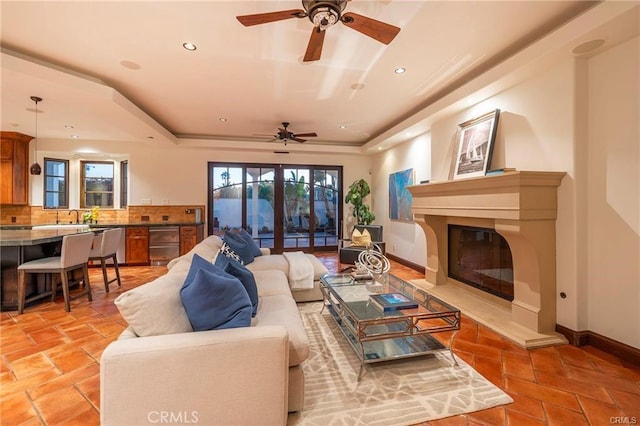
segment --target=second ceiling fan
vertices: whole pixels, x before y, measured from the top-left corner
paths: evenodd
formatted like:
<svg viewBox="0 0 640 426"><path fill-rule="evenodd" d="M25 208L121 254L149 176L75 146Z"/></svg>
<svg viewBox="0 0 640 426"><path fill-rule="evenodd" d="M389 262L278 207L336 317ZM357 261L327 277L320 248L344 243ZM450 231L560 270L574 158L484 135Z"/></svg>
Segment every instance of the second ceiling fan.
<svg viewBox="0 0 640 426"><path fill-rule="evenodd" d="M308 17L314 26L312 30L303 61L306 62L319 60L321 56L325 33L326 29L338 22L342 22L346 26L385 44L389 44L399 32L400 28L377 20L354 13L343 13L348 0L302 0L303 9L294 9L250 15L237 16L238 21L245 26L250 26L294 18L303 18Z"/></svg>

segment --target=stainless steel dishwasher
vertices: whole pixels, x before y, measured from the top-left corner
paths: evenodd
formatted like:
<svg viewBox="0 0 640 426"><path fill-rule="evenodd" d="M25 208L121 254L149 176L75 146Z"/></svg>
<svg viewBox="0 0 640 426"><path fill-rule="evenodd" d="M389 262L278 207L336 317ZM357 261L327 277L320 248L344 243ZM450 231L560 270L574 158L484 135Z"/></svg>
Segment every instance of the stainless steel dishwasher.
<svg viewBox="0 0 640 426"><path fill-rule="evenodd" d="M165 265L171 260L179 256L179 240L180 238L178 226L164 226L160 227L149 227L149 250L150 264L155 266L160 265Z"/></svg>

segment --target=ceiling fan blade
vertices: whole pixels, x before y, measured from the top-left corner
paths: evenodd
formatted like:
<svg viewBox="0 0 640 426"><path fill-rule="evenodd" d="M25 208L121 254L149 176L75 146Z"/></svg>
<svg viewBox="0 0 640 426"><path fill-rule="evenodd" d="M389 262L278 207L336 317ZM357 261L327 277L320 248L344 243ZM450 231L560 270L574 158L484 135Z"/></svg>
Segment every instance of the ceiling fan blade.
<svg viewBox="0 0 640 426"><path fill-rule="evenodd" d="M297 133L293 136L298 137L317 137L317 135L314 131L313 133L305 133L297 134Z"/></svg>
<svg viewBox="0 0 640 426"><path fill-rule="evenodd" d="M354 13L346 13L342 16L341 20L343 24L384 44L389 44L400 31L400 28L377 20Z"/></svg>
<svg viewBox="0 0 640 426"><path fill-rule="evenodd" d="M312 31L304 57L303 62L307 62L319 60L321 56L325 32L318 27L314 27Z"/></svg>
<svg viewBox="0 0 640 426"><path fill-rule="evenodd" d="M289 139L291 139L292 140L300 143L307 142L305 141L307 140L296 137L293 137Z"/></svg>
<svg viewBox="0 0 640 426"><path fill-rule="evenodd" d="M239 22L245 26L251 26L288 19L293 18L301 18L307 16L306 12L301 9L294 9L290 10L287 10L257 14L238 16L236 17Z"/></svg>

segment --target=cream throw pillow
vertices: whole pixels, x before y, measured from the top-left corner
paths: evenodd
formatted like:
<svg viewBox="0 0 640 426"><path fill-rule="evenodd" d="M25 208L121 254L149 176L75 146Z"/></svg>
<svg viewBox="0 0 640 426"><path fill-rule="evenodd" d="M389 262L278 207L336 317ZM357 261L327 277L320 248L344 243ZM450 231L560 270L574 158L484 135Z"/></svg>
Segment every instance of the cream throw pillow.
<svg viewBox="0 0 640 426"><path fill-rule="evenodd" d="M372 244L370 232L366 229L361 233L358 229L354 229L351 238L351 245L363 247L367 247Z"/></svg>

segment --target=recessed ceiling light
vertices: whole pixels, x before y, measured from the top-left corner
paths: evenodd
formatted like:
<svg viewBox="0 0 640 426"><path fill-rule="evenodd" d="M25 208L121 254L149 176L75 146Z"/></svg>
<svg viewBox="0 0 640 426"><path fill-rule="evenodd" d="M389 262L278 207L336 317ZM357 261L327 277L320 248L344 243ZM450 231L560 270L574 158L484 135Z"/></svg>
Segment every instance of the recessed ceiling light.
<svg viewBox="0 0 640 426"><path fill-rule="evenodd" d="M397 68L393 71L397 74L402 74L406 72L406 68L402 67L398 67L400 68Z"/></svg>
<svg viewBox="0 0 640 426"><path fill-rule="evenodd" d="M187 42L186 42L182 45L186 50L190 51L194 51L198 48L197 47L195 44Z"/></svg>
<svg viewBox="0 0 640 426"><path fill-rule="evenodd" d="M606 41L602 39L595 39L583 43L575 47L572 51L575 55L579 55L589 53L593 51L602 46Z"/></svg>
<svg viewBox="0 0 640 426"><path fill-rule="evenodd" d="M79 137L79 136L74 134L74 135L69 136L73 139L78 139Z"/></svg>
<svg viewBox="0 0 640 426"><path fill-rule="evenodd" d="M154 139L154 136L147 136L147 139Z"/></svg>
<svg viewBox="0 0 640 426"><path fill-rule="evenodd" d="M71 129L75 128L71 125L65 125L65 127L64 125L65 129Z"/></svg>
<svg viewBox="0 0 640 426"><path fill-rule="evenodd" d="M227 118L222 117L218 119L220 120L219 121L223 122L227 122Z"/></svg>
<svg viewBox="0 0 640 426"><path fill-rule="evenodd" d="M142 67L140 65L134 62L126 60L122 60L121 62L120 60L120 65L128 69L133 70L138 70Z"/></svg>
<svg viewBox="0 0 640 426"><path fill-rule="evenodd" d="M348 127L345 125L340 125L340 129L345 129Z"/></svg>

